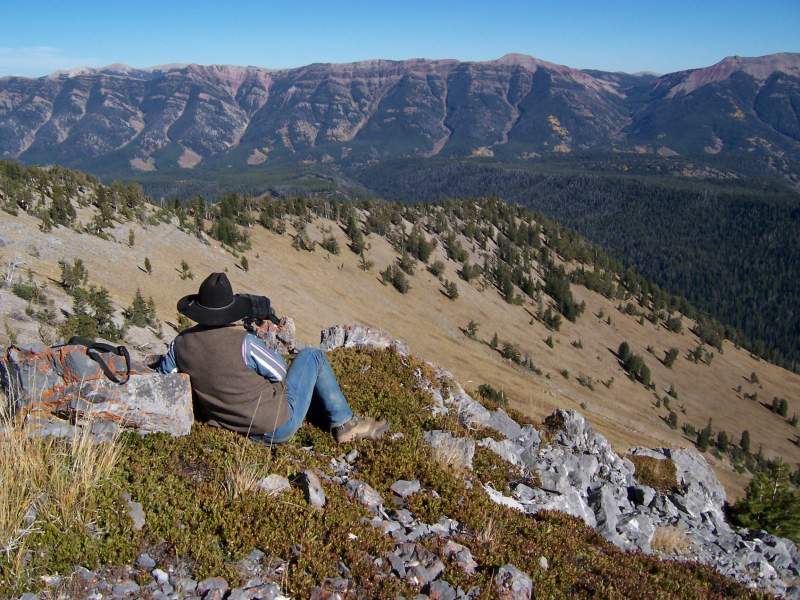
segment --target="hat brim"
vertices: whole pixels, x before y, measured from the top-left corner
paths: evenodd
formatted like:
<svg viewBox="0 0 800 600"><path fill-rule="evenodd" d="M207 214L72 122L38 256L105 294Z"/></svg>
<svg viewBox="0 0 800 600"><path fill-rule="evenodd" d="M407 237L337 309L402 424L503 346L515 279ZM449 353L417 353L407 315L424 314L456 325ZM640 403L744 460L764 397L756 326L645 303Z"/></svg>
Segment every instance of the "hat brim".
<svg viewBox="0 0 800 600"><path fill-rule="evenodd" d="M250 301L246 298L239 295L234 295L234 300L230 305L220 308L212 308L202 305L197 302L198 294L191 294L180 299L177 304L177 308L178 312L198 323L202 325L217 326L233 323L246 317L250 310Z"/></svg>

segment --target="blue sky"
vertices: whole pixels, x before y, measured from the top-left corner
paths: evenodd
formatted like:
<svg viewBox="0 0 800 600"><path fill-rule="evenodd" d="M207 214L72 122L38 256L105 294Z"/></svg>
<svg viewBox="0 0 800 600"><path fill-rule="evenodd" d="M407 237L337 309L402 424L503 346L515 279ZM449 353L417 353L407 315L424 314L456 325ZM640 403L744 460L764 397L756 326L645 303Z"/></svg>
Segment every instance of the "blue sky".
<svg viewBox="0 0 800 600"><path fill-rule="evenodd" d="M373 58L456 58L464 60L488 60L514 51L570 66L610 70L663 72L708 65L732 53L747 56L784 51L800 52L800 0L707 0L655 2L651 0L521 1L444 2L408 0L381 1L273 1L139 0L135 2L63 0L57 2L2 0L3 35L0 41L0 75L40 76L60 69L123 63L139 67L170 63L232 64L282 68L317 62L345 62Z"/></svg>

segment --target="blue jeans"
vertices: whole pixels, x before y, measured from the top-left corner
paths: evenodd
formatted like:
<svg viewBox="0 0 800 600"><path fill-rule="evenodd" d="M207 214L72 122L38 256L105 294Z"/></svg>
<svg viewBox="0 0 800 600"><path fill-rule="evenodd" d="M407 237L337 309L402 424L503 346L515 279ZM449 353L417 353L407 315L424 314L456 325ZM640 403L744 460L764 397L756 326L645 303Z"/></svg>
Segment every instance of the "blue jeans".
<svg viewBox="0 0 800 600"><path fill-rule="evenodd" d="M289 416L286 422L280 426L274 432L259 436L257 440L269 443L282 443L288 441L301 426L312 404L327 418L331 428L339 426L350 420L353 414L338 384L324 352L316 348L306 348L301 351L291 364L285 379L285 394L289 411Z"/></svg>

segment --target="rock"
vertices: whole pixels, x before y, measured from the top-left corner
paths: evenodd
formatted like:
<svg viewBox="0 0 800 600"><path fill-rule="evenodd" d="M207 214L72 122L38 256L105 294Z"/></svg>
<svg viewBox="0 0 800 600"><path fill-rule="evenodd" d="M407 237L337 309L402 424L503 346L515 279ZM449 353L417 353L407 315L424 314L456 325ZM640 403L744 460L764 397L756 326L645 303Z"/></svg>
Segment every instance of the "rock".
<svg viewBox="0 0 800 600"><path fill-rule="evenodd" d="M532 501L536 497L536 493L534 489L522 483L518 483L514 488L512 493L515 498L521 502L525 503Z"/></svg>
<svg viewBox="0 0 800 600"><path fill-rule="evenodd" d="M617 530L623 537L626 540L635 547L646 552L651 552L650 542L655 531L656 526L651 517L645 514L628 514L619 517L617 524Z"/></svg>
<svg viewBox="0 0 800 600"><path fill-rule="evenodd" d="M270 474L259 481L257 485L260 490L271 496L275 496L290 488L291 484L287 478L277 474Z"/></svg>
<svg viewBox="0 0 800 600"><path fill-rule="evenodd" d="M406 534L406 539L410 541L416 541L430 534L430 528L425 523L421 523L417 525Z"/></svg>
<svg viewBox="0 0 800 600"><path fill-rule="evenodd" d="M343 600L348 597L348 593L351 586L351 582L343 578L326 578L321 585L313 589L309 598L311 600Z"/></svg>
<svg viewBox="0 0 800 600"><path fill-rule="evenodd" d="M315 508L320 509L324 507L326 503L326 497L320 481L316 474L310 470L305 470L296 478L296 482L300 487L304 494L307 501Z"/></svg>
<svg viewBox="0 0 800 600"><path fill-rule="evenodd" d="M597 524L595 514L581 494L574 490L571 490L565 494L559 494L549 493L542 490L535 490L535 497L529 502L525 504L525 510L529 513L534 513L544 510L551 510L560 511L572 515L581 519L590 527L596 527Z"/></svg>
<svg viewBox="0 0 800 600"><path fill-rule="evenodd" d="M441 537L448 537L458 531L459 523L454 520L444 516L443 516L434 524L430 525L430 530L431 534Z"/></svg>
<svg viewBox="0 0 800 600"><path fill-rule="evenodd" d="M466 573L470 575L474 574L478 566L477 562L475 561L471 552L467 547L453 541L448 541L445 545L443 551L446 558L455 560L460 568Z"/></svg>
<svg viewBox="0 0 800 600"><path fill-rule="evenodd" d="M357 458L359 454L357 449L353 449L344 457L347 462L352 464Z"/></svg>
<svg viewBox="0 0 800 600"><path fill-rule="evenodd" d="M478 446L487 448L491 450L501 458L507 462L513 465L522 467L524 464L520 456L525 449L518 444L508 439L500 441L490 438L485 438L477 442Z"/></svg>
<svg viewBox="0 0 800 600"><path fill-rule="evenodd" d="M68 414L72 417L82 417L94 415L102 415L102 419L120 423L125 427L143 433L165 432L175 436L187 435L191 430L193 419L192 397L188 375L177 373L166 375L157 374L145 375L132 375L124 387L111 382L105 382L89 396L76 397L69 401Z"/></svg>
<svg viewBox="0 0 800 600"><path fill-rule="evenodd" d="M696 449L670 449L668 458L675 462L679 486L684 490L681 495L685 500L683 504L689 514L697 514L708 511L722 514L726 498L725 490L715 475L712 469L705 459Z"/></svg>
<svg viewBox="0 0 800 600"><path fill-rule="evenodd" d="M470 438L461 438L452 436L449 432L439 430L425 431L424 437L427 443L433 447L435 456L442 464L458 468L464 468L472 470L473 466L473 460L475 449L475 442Z"/></svg>
<svg viewBox="0 0 800 600"><path fill-rule="evenodd" d="M206 594L211 591L217 591L224 592L229 589L229 584L223 577L210 577L198 582L196 590L197 592L202 595Z"/></svg>
<svg viewBox="0 0 800 600"><path fill-rule="evenodd" d="M596 527L605 533L616 532L617 521L620 511L611 485L606 484L595 490L588 496L596 516Z"/></svg>
<svg viewBox="0 0 800 600"><path fill-rule="evenodd" d="M409 349L406 343L393 338L382 330L355 324L348 325L335 325L326 329L322 330L320 348L327 351L339 348L376 349L391 349L402 355L409 355Z"/></svg>
<svg viewBox="0 0 800 600"><path fill-rule="evenodd" d="M495 588L497 592L496 598L499 600L528 600L532 597L533 589L532 581L529 576L510 564L506 564L499 569L495 579Z"/></svg>
<svg viewBox="0 0 800 600"><path fill-rule="evenodd" d="M157 562L147 553L143 553L139 555L136 561L136 565L140 568L148 571L154 568Z"/></svg>
<svg viewBox="0 0 800 600"><path fill-rule="evenodd" d="M357 479L352 479L347 482L346 488L349 496L363 505L371 511L376 512L383 504L383 499L378 491L367 484Z"/></svg>
<svg viewBox="0 0 800 600"><path fill-rule="evenodd" d="M140 586L135 582L131 580L124 580L112 586L112 593L114 597L125 597L130 596L139 592Z"/></svg>
<svg viewBox="0 0 800 600"><path fill-rule="evenodd" d="M443 580L439 579L430 584L428 588L428 595L431 600L456 600L457 596L456 591L450 584Z"/></svg>
<svg viewBox="0 0 800 600"><path fill-rule="evenodd" d="M38 600L39 598L38 594L36 594L31 592L27 592L22 594L19 598L19 600Z"/></svg>
<svg viewBox="0 0 800 600"><path fill-rule="evenodd" d="M122 499L127 503L128 511L128 515L133 522L133 529L136 531L143 529L146 523L146 517L141 503L132 500L130 496L126 491L121 494Z"/></svg>
<svg viewBox="0 0 800 600"><path fill-rule="evenodd" d="M198 585L197 581L189 577L179 576L181 577L174 577L171 582L174 588L180 592L184 592L190 594L196 591Z"/></svg>
<svg viewBox="0 0 800 600"><path fill-rule="evenodd" d="M35 437L58 437L62 438L73 439L77 437L81 431L80 427L73 425L67 421L45 413L32 413L35 415L26 422L26 432L28 436Z"/></svg>
<svg viewBox="0 0 800 600"><path fill-rule="evenodd" d="M397 480L390 488L391 491L402 498L405 498L419 491L422 489L418 480L406 481L408 480Z"/></svg>
<svg viewBox="0 0 800 600"><path fill-rule="evenodd" d="M633 486L629 486L627 490L629 500L639 506L649 506L655 497L656 493L654 489L645 485L638 484Z"/></svg>
<svg viewBox="0 0 800 600"><path fill-rule="evenodd" d="M154 579L159 585L163 585L168 583L169 579L168 574L164 571L157 568L152 570L151 574Z"/></svg>
<svg viewBox="0 0 800 600"><path fill-rule="evenodd" d="M166 432L176 436L189 434L193 421L192 398L188 375L178 373L167 375L154 373L143 364L136 361L132 361L130 378L124 386L106 378L97 362L87 355L85 347L65 346L58 350L47 351L42 347L25 350L12 349L9 353L8 367L9 377L7 385L13 388L17 411L22 408L61 416L72 420L88 418L92 421L110 422L145 433ZM103 357L115 372L124 372L125 364L121 357L105 353ZM51 427L43 431L42 435L58 435L57 429ZM98 435L107 436L109 431L98 431ZM64 428L63 433L70 434L75 431Z"/></svg>
<svg viewBox="0 0 800 600"><path fill-rule="evenodd" d="M277 327L266 321L262 327L257 327L255 332L258 337L264 341L268 348L282 354L290 354L296 350L296 327L293 318L289 317L283 317Z"/></svg>
<svg viewBox="0 0 800 600"><path fill-rule="evenodd" d="M543 571L547 571L549 568L549 562L547 558L543 556L541 556L538 562L539 566Z"/></svg>

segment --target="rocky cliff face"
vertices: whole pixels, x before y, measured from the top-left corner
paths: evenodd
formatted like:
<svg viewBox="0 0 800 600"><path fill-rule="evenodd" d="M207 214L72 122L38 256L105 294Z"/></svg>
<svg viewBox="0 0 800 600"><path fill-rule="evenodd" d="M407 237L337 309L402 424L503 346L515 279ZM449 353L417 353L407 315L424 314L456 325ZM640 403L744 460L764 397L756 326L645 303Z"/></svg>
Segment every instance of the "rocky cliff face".
<svg viewBox="0 0 800 600"><path fill-rule="evenodd" d="M278 161L366 164L380 159L417 156L494 156L505 159L525 159L549 153L561 154L590 149L710 156L735 151L766 157L781 167L800 155L800 128L796 109L800 84L800 54L783 54L755 59L729 58L710 68L653 77L581 71L518 54L486 62L443 60L369 61L347 64L314 64L302 68L274 71L252 67L182 65L137 69L116 65L101 69L83 69L36 79L0 78L0 157L36 162L57 162L98 172L148 171L220 166L246 168Z"/></svg>

